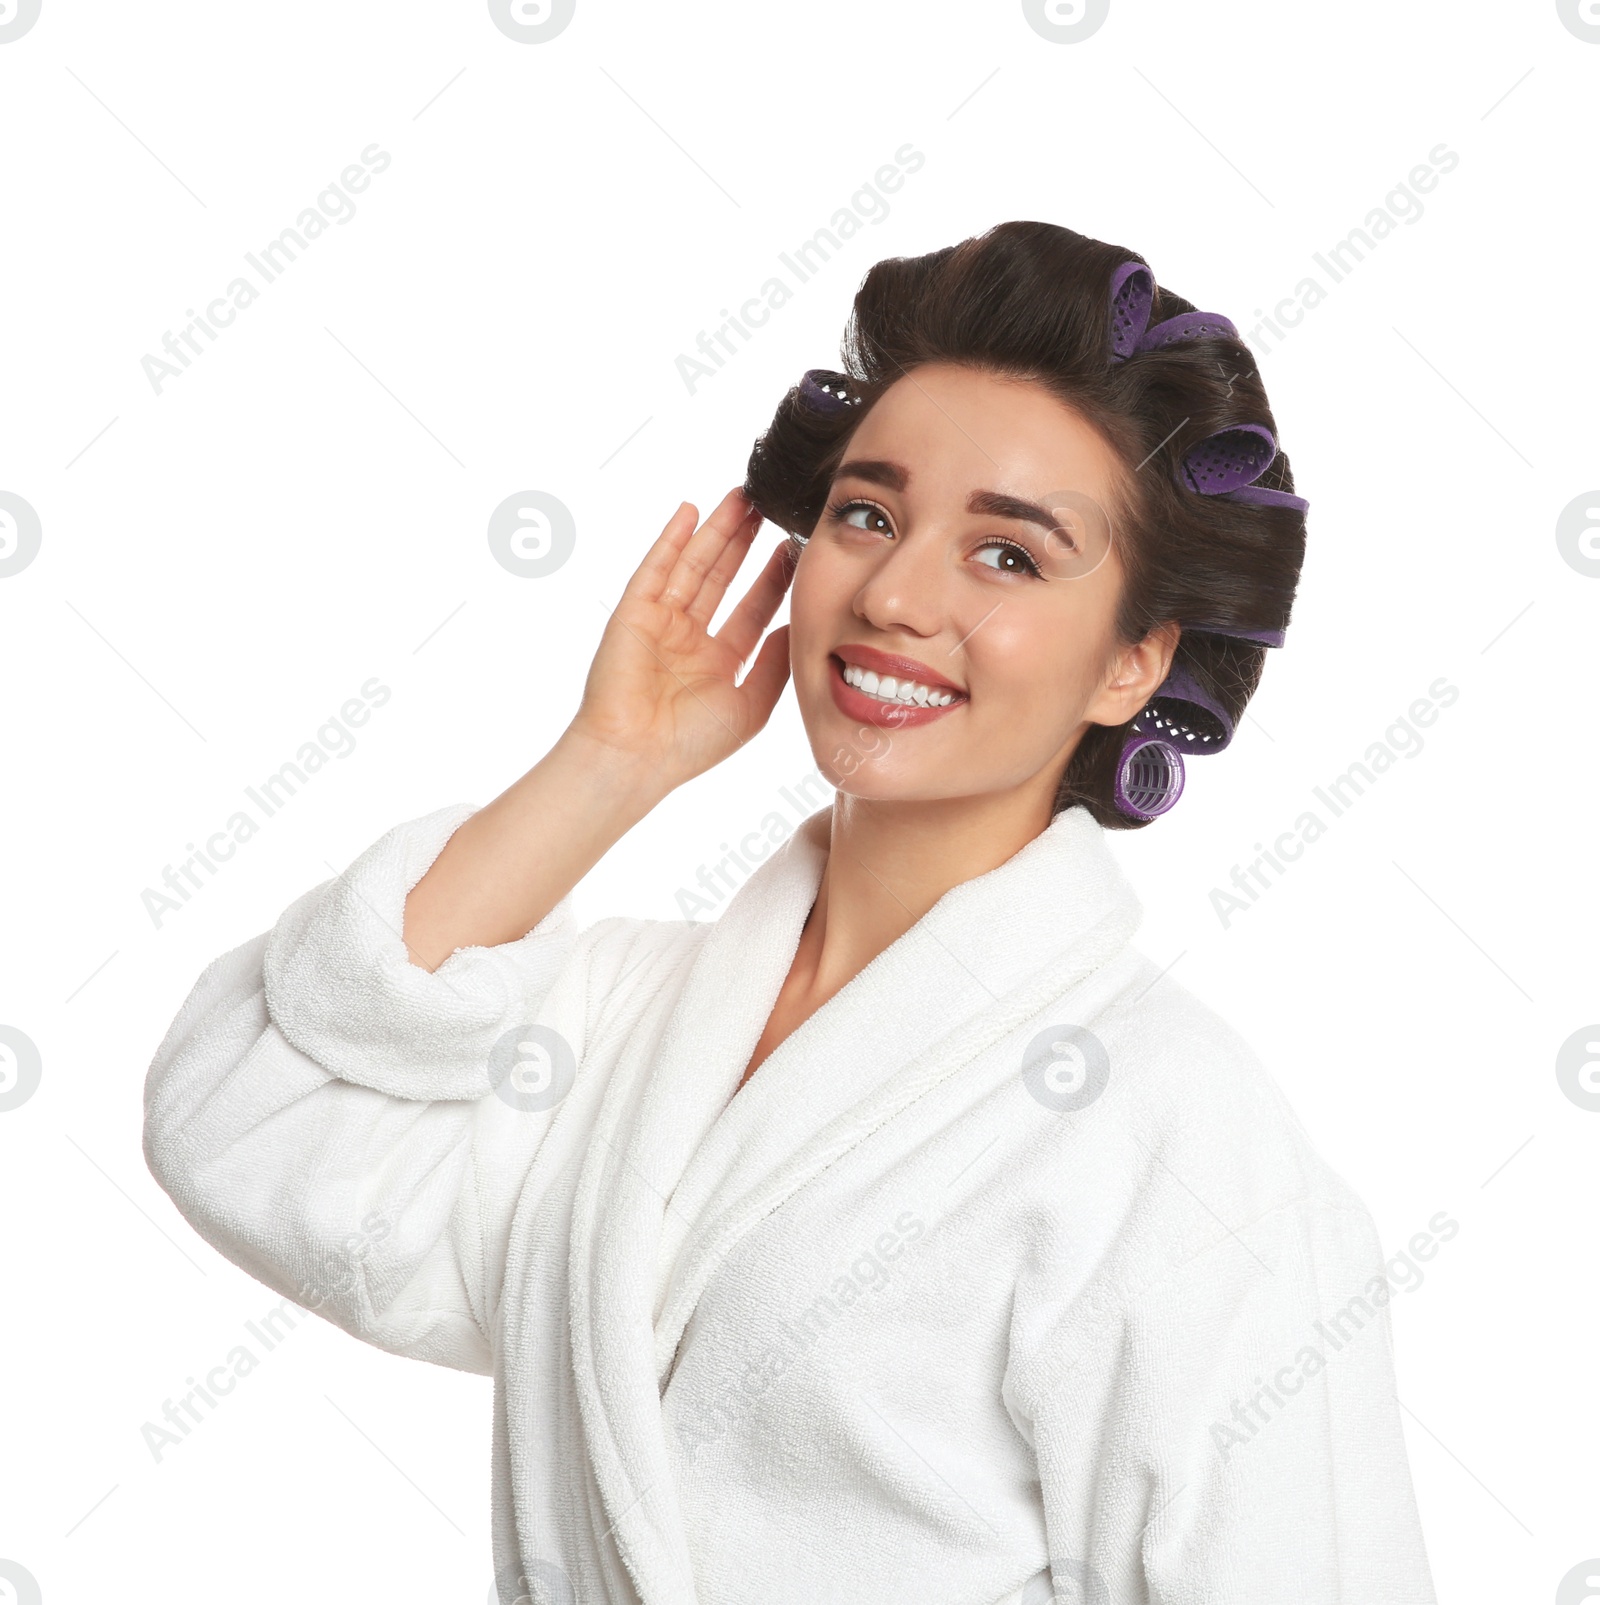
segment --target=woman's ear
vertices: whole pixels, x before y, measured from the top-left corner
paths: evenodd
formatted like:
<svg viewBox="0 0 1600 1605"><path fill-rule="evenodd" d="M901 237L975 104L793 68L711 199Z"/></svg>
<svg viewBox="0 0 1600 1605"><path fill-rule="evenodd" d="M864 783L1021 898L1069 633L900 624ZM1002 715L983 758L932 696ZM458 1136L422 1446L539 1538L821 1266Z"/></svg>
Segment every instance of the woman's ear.
<svg viewBox="0 0 1600 1605"><path fill-rule="evenodd" d="M1139 713L1166 678L1176 651L1181 629L1175 620L1151 628L1142 640L1132 645L1119 646L1113 657L1106 682L1086 713L1091 722L1115 727L1126 723Z"/></svg>

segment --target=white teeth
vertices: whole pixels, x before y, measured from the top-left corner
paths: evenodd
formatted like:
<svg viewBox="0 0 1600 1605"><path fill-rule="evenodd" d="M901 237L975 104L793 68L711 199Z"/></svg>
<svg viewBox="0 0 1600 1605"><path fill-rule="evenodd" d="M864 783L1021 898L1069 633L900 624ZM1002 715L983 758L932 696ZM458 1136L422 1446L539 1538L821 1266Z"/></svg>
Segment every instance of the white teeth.
<svg viewBox="0 0 1600 1605"><path fill-rule="evenodd" d="M949 705L954 699L955 694L947 690L937 690L923 684L889 676L880 677L874 672L853 664L844 664L842 672L846 683L877 699L909 705L938 707Z"/></svg>

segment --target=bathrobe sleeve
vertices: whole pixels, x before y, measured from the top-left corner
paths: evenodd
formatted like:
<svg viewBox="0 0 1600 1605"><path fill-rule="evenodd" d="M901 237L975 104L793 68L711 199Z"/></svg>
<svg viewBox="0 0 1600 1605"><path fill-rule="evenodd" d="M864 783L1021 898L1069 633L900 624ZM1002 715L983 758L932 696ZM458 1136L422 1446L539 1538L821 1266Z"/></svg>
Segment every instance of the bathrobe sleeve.
<svg viewBox="0 0 1600 1605"><path fill-rule="evenodd" d="M578 952L614 926L648 923L609 921L578 939L569 898L518 942L458 950L432 973L410 962L401 935L405 897L473 808L461 804L393 829L358 858L343 875L300 896L269 931L216 960L201 975L155 1055L146 1080L144 1150L151 1171L199 1233L257 1279L380 1348L473 1371L492 1372L490 1332L514 1210L538 1149L561 1106L497 1095L488 1068L496 1042L537 1020L561 979L581 1003L561 1018L565 1037L582 1037L584 976L572 974Z"/></svg>
<svg viewBox="0 0 1600 1605"><path fill-rule="evenodd" d="M1394 1380L1388 1283L1371 1217L1351 1194L1344 1203L1305 1199L1288 1203L1148 1280L1129 1267L1112 1270L1067 1311L1017 1392L1036 1451L1057 1596L1088 1601L1150 1600L1151 1605L1431 1605L1435 1600L1411 1483Z"/></svg>

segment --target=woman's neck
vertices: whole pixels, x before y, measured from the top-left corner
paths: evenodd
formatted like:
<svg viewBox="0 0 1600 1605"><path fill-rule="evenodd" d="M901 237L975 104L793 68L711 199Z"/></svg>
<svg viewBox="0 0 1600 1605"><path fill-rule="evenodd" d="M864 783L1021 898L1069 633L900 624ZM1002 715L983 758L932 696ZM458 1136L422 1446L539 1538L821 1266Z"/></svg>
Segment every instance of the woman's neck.
<svg viewBox="0 0 1600 1605"><path fill-rule="evenodd" d="M869 962L912 928L950 888L998 867L1049 826L1052 802L1035 788L1027 792L990 793L979 797L886 803L837 794L831 813L827 860L815 903L801 937L795 963L807 991L831 997Z"/></svg>

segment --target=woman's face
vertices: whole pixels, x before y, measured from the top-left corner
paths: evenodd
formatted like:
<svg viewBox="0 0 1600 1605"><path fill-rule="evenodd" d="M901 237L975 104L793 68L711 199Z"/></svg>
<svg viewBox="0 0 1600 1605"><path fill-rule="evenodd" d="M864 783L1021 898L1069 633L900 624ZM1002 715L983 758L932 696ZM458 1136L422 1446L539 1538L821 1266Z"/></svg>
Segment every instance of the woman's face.
<svg viewBox="0 0 1600 1605"><path fill-rule="evenodd" d="M828 781L852 797L911 801L1019 791L1048 807L1073 749L1089 723L1119 724L1136 714L1163 678L1177 632L1155 632L1136 648L1120 647L1112 627L1124 574L1105 509L1114 506L1119 463L1110 446L1070 408L1035 384L938 363L913 370L886 391L857 428L832 484L828 505L800 556L790 595L790 650L794 685L814 756Z"/></svg>

